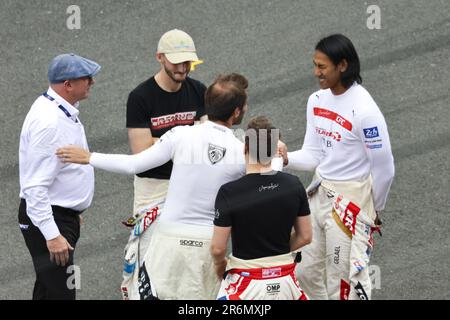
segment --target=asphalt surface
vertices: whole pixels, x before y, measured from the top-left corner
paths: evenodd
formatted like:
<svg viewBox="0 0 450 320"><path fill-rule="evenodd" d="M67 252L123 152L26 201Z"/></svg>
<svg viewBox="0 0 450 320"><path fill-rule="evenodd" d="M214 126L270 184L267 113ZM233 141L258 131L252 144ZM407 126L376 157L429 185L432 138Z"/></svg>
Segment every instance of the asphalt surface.
<svg viewBox="0 0 450 320"><path fill-rule="evenodd" d="M82 102L80 118L84 124L92 151L128 153L125 123L125 104L128 92L159 69L154 55L159 37L166 31L176 27L190 33L195 41L199 55L205 62L190 75L209 85L218 73L237 71L247 76L250 82L250 110L244 121L255 115L267 115L279 126L291 151L301 147L304 133L306 99L319 86L312 75L312 48L321 37L336 32L345 33L354 43L362 61L363 83L383 111L389 128L396 166L396 176L384 215L383 238L377 238L372 264L377 265L381 273L381 288L374 291L374 299L450 299L449 201L450 109L449 83L450 69L450 2L446 0L412 1L407 0L362 2L354 0L318 1L120 1L47 1L1 0L0 5L0 41L1 45L0 88L1 113L0 140L0 257L0 299L30 299L34 276L30 257L17 224L17 211L19 199L18 150L20 128L30 105L47 86L46 74L49 61L59 53L74 52L98 61L103 67L88 100ZM81 288L78 292L78 299L119 299L123 249L129 232L119 223L128 216L132 207L132 177L97 171L95 199L91 208L86 212L75 259L81 270ZM66 8L72 4L80 5L81 13L81 30L69 30L66 26ZM366 26L368 4L377 4L381 10L381 30L371 30ZM309 183L310 173L297 173L305 184Z"/></svg>

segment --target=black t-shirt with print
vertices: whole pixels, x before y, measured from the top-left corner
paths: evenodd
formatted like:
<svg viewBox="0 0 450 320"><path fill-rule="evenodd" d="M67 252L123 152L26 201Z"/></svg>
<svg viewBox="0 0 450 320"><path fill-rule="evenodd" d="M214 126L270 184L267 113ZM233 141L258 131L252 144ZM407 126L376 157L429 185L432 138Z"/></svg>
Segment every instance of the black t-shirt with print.
<svg viewBox="0 0 450 320"><path fill-rule="evenodd" d="M129 95L127 105L126 128L150 128L153 137L160 137L165 133L174 127L180 125L193 125L194 121L205 115L204 98L206 87L200 82L188 77L183 83L179 91L175 92L168 92L159 87L154 78L154 76L142 83L133 90ZM169 179L172 169L173 163L170 161L161 166L142 173L138 174L139 177L145 177L163 179Z"/></svg>
<svg viewBox="0 0 450 320"><path fill-rule="evenodd" d="M249 174L235 181L223 185L219 190L215 204L216 214L214 222L215 226L227 227L231 226L232 252L235 257L247 260L290 253L290 239L291 231L297 217L309 215L310 211L305 189L297 176L281 172L272 175L262 174Z"/></svg>

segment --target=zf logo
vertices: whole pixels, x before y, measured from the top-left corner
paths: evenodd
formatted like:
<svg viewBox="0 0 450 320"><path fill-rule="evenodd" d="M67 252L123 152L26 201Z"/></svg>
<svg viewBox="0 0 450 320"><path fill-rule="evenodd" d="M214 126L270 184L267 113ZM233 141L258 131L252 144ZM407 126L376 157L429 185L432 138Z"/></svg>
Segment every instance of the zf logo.
<svg viewBox="0 0 450 320"><path fill-rule="evenodd" d="M280 292L280 285L279 283L276 283L272 284L267 284L266 287L266 291L270 293Z"/></svg>
<svg viewBox="0 0 450 320"><path fill-rule="evenodd" d="M199 241L189 240L180 240L179 244L183 246L188 246L199 247L203 247L203 242Z"/></svg>

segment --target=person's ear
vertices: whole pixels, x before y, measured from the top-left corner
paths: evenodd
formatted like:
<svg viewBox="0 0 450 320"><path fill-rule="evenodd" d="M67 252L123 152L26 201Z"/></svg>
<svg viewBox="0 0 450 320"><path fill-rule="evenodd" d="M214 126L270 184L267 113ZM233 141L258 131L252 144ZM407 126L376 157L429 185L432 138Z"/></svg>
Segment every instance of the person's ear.
<svg viewBox="0 0 450 320"><path fill-rule="evenodd" d="M68 91L71 91L73 87L71 82L69 81L71 80L65 80L63 84L64 84L64 89Z"/></svg>
<svg viewBox="0 0 450 320"><path fill-rule="evenodd" d="M156 59L159 63L163 63L164 54L162 53L156 53Z"/></svg>
<svg viewBox="0 0 450 320"><path fill-rule="evenodd" d="M340 72L343 73L347 70L348 66L348 63L346 59L344 59L339 63L338 67Z"/></svg>
<svg viewBox="0 0 450 320"><path fill-rule="evenodd" d="M239 107L236 107L233 113L234 118L239 118L240 115L242 111Z"/></svg>

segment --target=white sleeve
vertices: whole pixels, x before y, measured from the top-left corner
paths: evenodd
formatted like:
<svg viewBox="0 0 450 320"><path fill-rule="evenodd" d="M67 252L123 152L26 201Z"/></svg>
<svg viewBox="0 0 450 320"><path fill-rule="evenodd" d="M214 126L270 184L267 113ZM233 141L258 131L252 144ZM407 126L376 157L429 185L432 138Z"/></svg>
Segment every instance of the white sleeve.
<svg viewBox="0 0 450 320"><path fill-rule="evenodd" d="M394 161L392 153L390 141L387 126L384 118L381 113L364 117L361 121L360 135L365 144L365 149L370 163L371 171L371 175L373 180L372 193L373 194L375 210L380 211L384 209L388 195L395 173Z"/></svg>
<svg viewBox="0 0 450 320"><path fill-rule="evenodd" d="M55 154L58 144L58 130L53 127L47 127L45 128L37 128L31 131L29 144L27 152L33 156L28 157L26 164L27 170L31 174L22 180L22 189L27 207L27 214L32 222L41 232L46 240L50 240L55 238L61 234L55 222L48 193L48 189L53 182L58 173L61 168L60 162Z"/></svg>
<svg viewBox="0 0 450 320"><path fill-rule="evenodd" d="M96 168L97 168L112 172L131 175L140 173L164 164L173 158L175 147L175 135L172 129L164 134L156 143L149 148L135 155L111 154L91 153L90 164Z"/></svg>
<svg viewBox="0 0 450 320"><path fill-rule="evenodd" d="M303 144L302 149L292 152L288 152L288 156L289 162L287 166L288 169L300 170L309 171L314 171L320 162L321 152L321 143L319 138L315 131L314 124L314 120L313 109L315 96L314 94L309 97L307 108L307 118L306 131Z"/></svg>

